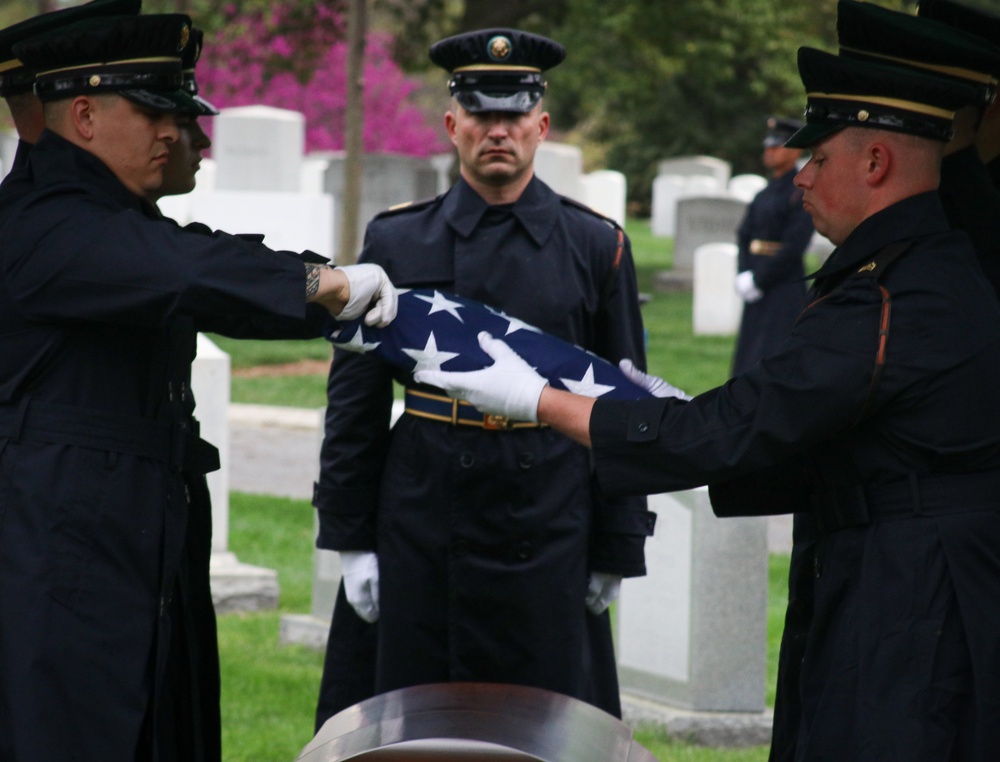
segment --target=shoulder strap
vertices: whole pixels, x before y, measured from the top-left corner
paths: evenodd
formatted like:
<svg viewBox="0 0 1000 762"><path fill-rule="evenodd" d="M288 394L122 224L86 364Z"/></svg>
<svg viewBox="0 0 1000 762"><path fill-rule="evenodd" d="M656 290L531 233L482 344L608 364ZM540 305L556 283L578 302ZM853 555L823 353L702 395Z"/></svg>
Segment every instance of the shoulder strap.
<svg viewBox="0 0 1000 762"><path fill-rule="evenodd" d="M870 277L875 280L881 293L882 305L879 326L878 345L871 383L865 401L852 424L852 428L862 420L876 394L884 368L889 334L891 311L891 296L887 288L878 281L898 258L910 248L912 241L904 240L887 245L877 252L872 260L858 269L850 278Z"/></svg>

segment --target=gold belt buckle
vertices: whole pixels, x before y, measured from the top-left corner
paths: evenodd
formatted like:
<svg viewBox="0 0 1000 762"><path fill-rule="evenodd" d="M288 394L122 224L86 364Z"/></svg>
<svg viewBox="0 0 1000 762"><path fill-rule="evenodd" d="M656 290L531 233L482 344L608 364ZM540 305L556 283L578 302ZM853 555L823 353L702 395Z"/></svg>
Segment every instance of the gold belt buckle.
<svg viewBox="0 0 1000 762"><path fill-rule="evenodd" d="M483 428L489 430L508 430L512 428L511 420L508 417L500 415L484 414Z"/></svg>

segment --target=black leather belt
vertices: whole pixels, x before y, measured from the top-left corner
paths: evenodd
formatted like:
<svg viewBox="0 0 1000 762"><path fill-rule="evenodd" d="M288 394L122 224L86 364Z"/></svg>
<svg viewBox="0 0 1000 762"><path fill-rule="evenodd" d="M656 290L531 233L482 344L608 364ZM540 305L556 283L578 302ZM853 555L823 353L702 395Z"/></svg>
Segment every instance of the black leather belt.
<svg viewBox="0 0 1000 762"><path fill-rule="evenodd" d="M502 431L527 428L541 428L544 424L525 421L513 421L506 417L481 413L470 403L453 399L442 395L437 395L422 391L405 389L405 412L418 417L435 420L457 426L471 426L493 431Z"/></svg>
<svg viewBox="0 0 1000 762"><path fill-rule="evenodd" d="M962 474L911 475L909 479L883 485L843 489L836 492L812 496L813 513L820 528L828 531L882 521L925 517L954 515L976 512L1000 511L1000 470Z"/></svg>
<svg viewBox="0 0 1000 762"><path fill-rule="evenodd" d="M25 440L77 446L135 455L168 464L172 469L190 474L203 474L220 469L218 449L199 437L197 431L197 421L173 423L27 399L16 405L0 405L0 436L16 441Z"/></svg>

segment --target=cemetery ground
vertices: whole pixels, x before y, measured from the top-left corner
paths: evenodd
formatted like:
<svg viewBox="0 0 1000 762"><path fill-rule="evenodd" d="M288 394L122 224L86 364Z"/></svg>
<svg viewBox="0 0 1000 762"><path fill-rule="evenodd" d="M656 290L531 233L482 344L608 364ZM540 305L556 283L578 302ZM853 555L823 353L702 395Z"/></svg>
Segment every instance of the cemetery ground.
<svg viewBox="0 0 1000 762"><path fill-rule="evenodd" d="M277 570L280 589L278 611L220 615L219 630L222 671L223 752L226 762L291 762L312 736L313 715L322 666L323 654L298 645L278 645L280 616L310 611L314 529L313 510L308 501L235 493L231 496L229 548L244 562ZM726 381L734 338L692 335L690 293L653 293L653 274L671 266L671 241L651 235L648 221L632 221L627 226L638 270L640 291L652 297L642 308L648 333L649 370L691 393L698 393ZM232 357L232 402L314 408L325 405L326 368L330 358L330 346L325 340L277 342L234 341L212 335L212 339ZM662 762L764 762L768 748L716 749L701 747L667 737L655 728L639 728L636 738ZM769 579L767 704L773 705L776 663L787 592L788 554L771 554Z"/></svg>

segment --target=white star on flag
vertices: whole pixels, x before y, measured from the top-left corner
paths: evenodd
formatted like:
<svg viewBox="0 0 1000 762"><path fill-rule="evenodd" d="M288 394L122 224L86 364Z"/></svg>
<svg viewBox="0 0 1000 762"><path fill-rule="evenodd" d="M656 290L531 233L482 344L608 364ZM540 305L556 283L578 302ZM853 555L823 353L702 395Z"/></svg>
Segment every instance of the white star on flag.
<svg viewBox="0 0 1000 762"><path fill-rule="evenodd" d="M578 381L573 379L561 378L559 379L570 392L581 395L594 398L599 397L615 389L614 386L600 384L595 382L594 365L590 364L582 379Z"/></svg>
<svg viewBox="0 0 1000 762"><path fill-rule="evenodd" d="M360 352L368 352L378 347L381 342L364 342L362 327L359 325L357 330L351 338L345 342L339 342L335 340L332 343L336 346L349 351Z"/></svg>
<svg viewBox="0 0 1000 762"><path fill-rule="evenodd" d="M453 316L460 322L465 322L458 313L458 309L464 307L461 303L449 300L439 292L435 290L432 298L418 294L416 298L420 299L432 305L428 315L438 312L446 312Z"/></svg>
<svg viewBox="0 0 1000 762"><path fill-rule="evenodd" d="M409 349L403 348L402 352L415 361L416 365L413 370L415 372L421 370L440 370L442 364L460 355L457 353L442 351L438 350L434 333L430 332L427 342L423 350L417 349Z"/></svg>
<svg viewBox="0 0 1000 762"><path fill-rule="evenodd" d="M508 321L508 325L504 335L509 335L521 330L525 330L538 333L542 333L541 329L518 319L508 316L505 312L497 310L491 307L485 307L489 312Z"/></svg>

